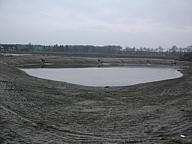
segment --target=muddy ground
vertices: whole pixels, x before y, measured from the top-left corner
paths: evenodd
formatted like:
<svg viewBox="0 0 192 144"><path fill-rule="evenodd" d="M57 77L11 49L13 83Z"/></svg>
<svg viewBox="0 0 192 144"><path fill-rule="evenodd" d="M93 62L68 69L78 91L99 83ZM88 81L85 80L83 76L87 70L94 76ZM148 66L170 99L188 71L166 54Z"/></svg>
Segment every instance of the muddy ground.
<svg viewBox="0 0 192 144"><path fill-rule="evenodd" d="M187 62L182 62L166 59L128 58L85 57L76 57L57 55L43 55L38 54L34 55L14 55L0 56L0 143L5 144L45 144L80 143L84 144L88 143L123 144L157 144L170 143L174 141L179 143L179 140L192 143L192 74L191 63ZM29 76L15 67L85 67L108 66L133 66L131 65L158 66L173 66L181 69L184 76L180 78L131 86L123 87L112 87L100 88L88 87L59 82L40 79ZM45 64L40 61L41 57L45 60ZM185 138L179 136L184 134ZM98 62L98 59L103 62Z"/></svg>

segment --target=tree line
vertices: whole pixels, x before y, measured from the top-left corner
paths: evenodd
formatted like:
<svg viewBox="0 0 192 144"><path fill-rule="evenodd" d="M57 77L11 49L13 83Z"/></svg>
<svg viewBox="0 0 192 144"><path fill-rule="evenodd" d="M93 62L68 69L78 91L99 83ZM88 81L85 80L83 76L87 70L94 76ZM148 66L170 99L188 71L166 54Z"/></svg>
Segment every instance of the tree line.
<svg viewBox="0 0 192 144"><path fill-rule="evenodd" d="M159 46L159 47L154 49L150 48L142 47L138 48L134 47L127 47L124 49L120 46L111 45L107 46L103 46L83 45L37 45L33 45L30 43L28 44L0 44L0 52L55 52L74 53L92 53L111 54L122 54L134 56L182 56L186 54L187 53L191 53L192 51L192 46L189 46L185 48L180 48L176 46L173 46L169 49L165 50L163 47Z"/></svg>

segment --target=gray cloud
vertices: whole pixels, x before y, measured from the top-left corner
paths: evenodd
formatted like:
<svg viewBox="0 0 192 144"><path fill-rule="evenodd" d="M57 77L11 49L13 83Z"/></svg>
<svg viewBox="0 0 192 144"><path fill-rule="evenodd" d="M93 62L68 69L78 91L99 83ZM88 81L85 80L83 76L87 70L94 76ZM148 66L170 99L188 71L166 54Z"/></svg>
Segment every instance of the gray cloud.
<svg viewBox="0 0 192 144"><path fill-rule="evenodd" d="M52 44L56 43L63 44L89 44L100 45L117 44L125 46L141 46L156 47L159 45L169 47L175 44L180 46L184 46L192 44L191 38L192 36L192 8L191 10L192 1L186 0L109 0L83 0L79 1L73 0L27 0L29 1L21 0L0 0L0 33L1 31L0 40L1 43L28 43L28 42L44 44Z"/></svg>

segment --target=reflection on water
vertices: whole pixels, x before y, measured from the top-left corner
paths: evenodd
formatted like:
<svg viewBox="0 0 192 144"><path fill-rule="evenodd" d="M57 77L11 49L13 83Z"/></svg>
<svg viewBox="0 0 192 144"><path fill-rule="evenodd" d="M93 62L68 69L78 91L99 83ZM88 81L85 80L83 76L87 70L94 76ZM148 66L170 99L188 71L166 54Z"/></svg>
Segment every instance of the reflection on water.
<svg viewBox="0 0 192 144"><path fill-rule="evenodd" d="M127 67L114 67L110 68L73 68L51 69L47 68L31 69L21 69L30 75L40 78L48 79L51 80L62 81L71 83L76 84L88 86L102 86L100 87L107 86L125 86L155 81L170 79L181 77L182 75L180 72L174 69L168 68L162 68L134 67L129 68Z"/></svg>

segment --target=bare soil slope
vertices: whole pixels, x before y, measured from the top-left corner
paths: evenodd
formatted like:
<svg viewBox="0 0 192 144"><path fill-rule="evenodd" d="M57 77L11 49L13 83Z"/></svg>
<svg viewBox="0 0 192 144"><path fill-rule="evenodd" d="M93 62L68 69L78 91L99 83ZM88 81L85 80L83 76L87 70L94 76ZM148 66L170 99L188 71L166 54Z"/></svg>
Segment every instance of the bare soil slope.
<svg viewBox="0 0 192 144"><path fill-rule="evenodd" d="M160 144L167 140L174 139L180 139L181 133L187 137L182 140L188 142L192 141L192 71L189 66L183 70L184 77L176 79L124 87L94 88L68 84L63 82L58 82L40 79L26 75L25 73L15 68L13 63L18 64L27 65L26 61L18 61L25 57L1 57L0 60L0 143L6 144L11 143L15 144L30 143L34 144L51 143L59 144L62 143L112 143ZM74 62L74 58L68 58L70 67L78 66L78 62ZM89 66L89 60L86 65L85 58L79 59L83 61L83 66ZM127 59L121 59L121 64L128 64L123 62ZM110 61L111 65L117 64ZM70 60L75 63L70 64ZM62 64L64 61L60 61ZM12 64L14 66L8 66ZM180 64L182 67L184 64Z"/></svg>

